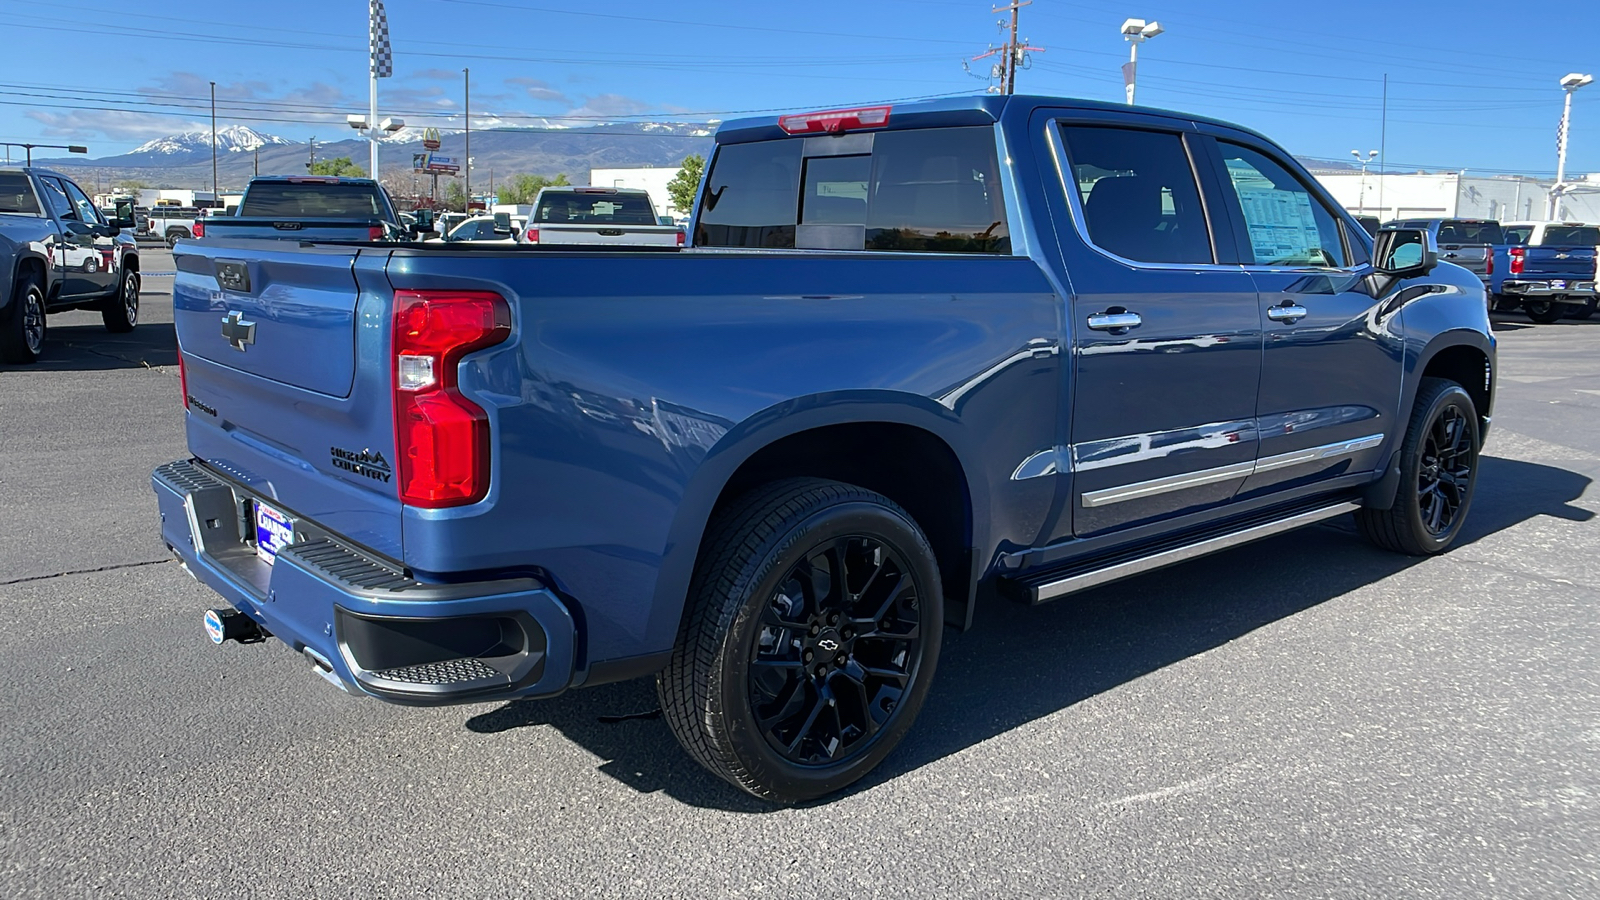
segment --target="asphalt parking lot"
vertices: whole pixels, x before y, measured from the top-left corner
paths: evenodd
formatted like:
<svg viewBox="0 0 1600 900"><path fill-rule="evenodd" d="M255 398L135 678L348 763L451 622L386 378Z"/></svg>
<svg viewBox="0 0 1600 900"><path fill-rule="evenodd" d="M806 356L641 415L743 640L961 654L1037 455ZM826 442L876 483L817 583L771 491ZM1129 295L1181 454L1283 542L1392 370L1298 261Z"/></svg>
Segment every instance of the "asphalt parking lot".
<svg viewBox="0 0 1600 900"><path fill-rule="evenodd" d="M626 896L1584 897L1600 896L1600 488L1600 320L1532 326L1519 313L1496 317L1503 378L1465 543L1443 557L1413 561L1368 548L1345 521L1292 533L1044 607L983 607L974 631L949 638L929 703L908 740L860 787L826 804L775 810L739 794L688 760L653 710L654 690L643 682L573 692L553 701L416 710L346 696L313 675L301 657L278 644L212 647L199 621L215 598L169 561L159 539L148 471L184 454L168 276L147 280L143 323L132 335L107 335L92 312L52 317L45 363L0 370L0 667L0 897L622 897ZM146 249L145 270L171 272L168 254Z"/></svg>

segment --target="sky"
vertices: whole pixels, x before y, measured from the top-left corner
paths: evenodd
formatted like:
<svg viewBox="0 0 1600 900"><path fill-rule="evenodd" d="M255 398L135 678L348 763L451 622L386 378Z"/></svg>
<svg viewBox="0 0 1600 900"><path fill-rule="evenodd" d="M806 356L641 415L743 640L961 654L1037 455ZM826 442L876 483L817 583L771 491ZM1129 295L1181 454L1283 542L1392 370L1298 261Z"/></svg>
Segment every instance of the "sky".
<svg viewBox="0 0 1600 900"><path fill-rule="evenodd" d="M1140 47L1138 102L1233 121L1261 131L1301 156L1347 160L1351 150L1383 149L1388 169L1441 168L1553 174L1564 74L1600 72L1600 2L1283 3L1278 0L1191 0L1187 2L1035 0L1021 10L1021 36L1042 49L1018 75L1018 92L1122 101L1121 66L1129 54L1118 28L1129 16L1158 20L1167 31ZM963 63L1005 40L988 0L620 1L558 5L556 0L388 0L396 76L380 80L380 115L401 115L409 124L461 127L464 68L471 68L473 127L571 125L614 121L726 119L748 114L984 92L989 61ZM219 127L239 123L298 141L352 136L343 117L367 108L367 0L165 0L133 4L86 0L63 6L0 0L8 51L0 57L0 140L88 144L91 158L125 153L150 138L209 126L209 81L217 84ZM1597 83L1574 94L1568 173L1600 172L1600 90ZM1384 75L1389 76L1386 127L1383 109Z"/></svg>

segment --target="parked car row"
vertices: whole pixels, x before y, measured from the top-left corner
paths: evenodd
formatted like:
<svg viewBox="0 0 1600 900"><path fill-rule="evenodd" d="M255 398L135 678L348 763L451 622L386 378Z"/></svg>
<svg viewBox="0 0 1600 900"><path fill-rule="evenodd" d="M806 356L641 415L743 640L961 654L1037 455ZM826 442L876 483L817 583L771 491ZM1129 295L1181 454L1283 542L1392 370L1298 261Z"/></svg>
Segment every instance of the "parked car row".
<svg viewBox="0 0 1600 900"><path fill-rule="evenodd" d="M1493 220L1458 218L1401 219L1379 225L1376 216L1356 216L1366 230L1375 235L1384 229L1423 229L1433 235L1442 259L1471 270L1484 283L1490 311L1506 312L1521 309L1536 323L1554 323L1562 318L1587 319L1594 314L1600 293L1597 289L1600 261L1600 225L1577 222L1500 222Z"/></svg>

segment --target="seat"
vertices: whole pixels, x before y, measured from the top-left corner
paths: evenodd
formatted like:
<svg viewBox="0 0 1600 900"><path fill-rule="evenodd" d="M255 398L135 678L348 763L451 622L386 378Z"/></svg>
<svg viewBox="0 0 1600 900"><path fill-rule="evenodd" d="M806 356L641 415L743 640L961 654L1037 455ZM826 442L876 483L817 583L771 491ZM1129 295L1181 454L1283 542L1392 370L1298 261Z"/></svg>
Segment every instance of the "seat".
<svg viewBox="0 0 1600 900"><path fill-rule="evenodd" d="M1085 219L1091 239L1101 248L1128 259L1144 261L1164 261L1159 246L1161 234L1158 230L1162 215L1161 186L1156 181L1138 176L1112 176L1096 181L1084 206Z"/></svg>

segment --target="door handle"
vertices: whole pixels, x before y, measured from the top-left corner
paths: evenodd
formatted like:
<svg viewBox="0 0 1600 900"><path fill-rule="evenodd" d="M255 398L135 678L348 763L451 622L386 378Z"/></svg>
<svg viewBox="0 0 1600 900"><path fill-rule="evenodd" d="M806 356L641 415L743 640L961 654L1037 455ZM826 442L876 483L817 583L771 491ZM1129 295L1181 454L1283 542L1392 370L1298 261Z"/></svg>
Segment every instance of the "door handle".
<svg viewBox="0 0 1600 900"><path fill-rule="evenodd" d="M1092 314L1087 317L1087 325L1091 330L1120 332L1140 326L1143 319L1136 313L1123 310L1108 310L1107 312Z"/></svg>
<svg viewBox="0 0 1600 900"><path fill-rule="evenodd" d="M1308 311L1305 307L1286 301L1284 305L1268 307L1267 314L1271 320L1292 324L1308 315Z"/></svg>

